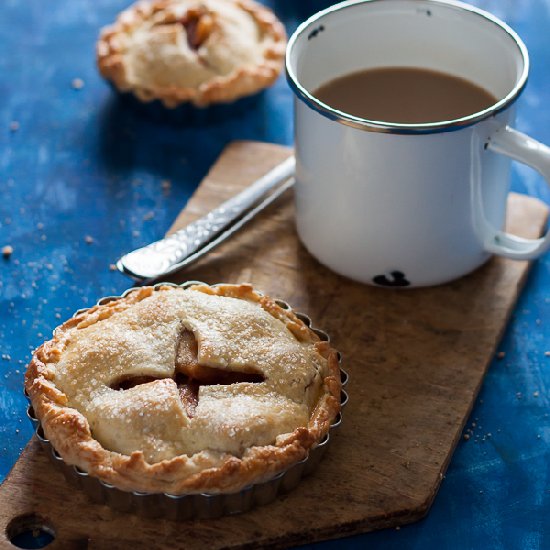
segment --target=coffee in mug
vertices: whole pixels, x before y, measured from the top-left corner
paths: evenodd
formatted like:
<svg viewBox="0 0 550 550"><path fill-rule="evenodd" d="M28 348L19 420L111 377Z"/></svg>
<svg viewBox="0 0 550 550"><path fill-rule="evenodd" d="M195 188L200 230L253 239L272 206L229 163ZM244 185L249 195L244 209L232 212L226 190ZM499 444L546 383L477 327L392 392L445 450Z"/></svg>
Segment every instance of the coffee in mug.
<svg viewBox="0 0 550 550"><path fill-rule="evenodd" d="M313 94L317 99L335 109L363 119L402 123L425 123L456 119L484 110L498 101L491 93L472 82L460 77L420 67L381 67L354 72L334 79L320 86Z"/></svg>

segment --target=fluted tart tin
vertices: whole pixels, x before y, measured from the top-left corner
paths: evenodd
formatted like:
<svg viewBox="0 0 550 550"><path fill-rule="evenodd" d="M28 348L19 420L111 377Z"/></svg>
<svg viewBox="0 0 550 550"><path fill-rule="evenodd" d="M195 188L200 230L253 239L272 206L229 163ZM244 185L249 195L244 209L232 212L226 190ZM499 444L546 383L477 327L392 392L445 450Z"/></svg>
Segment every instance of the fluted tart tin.
<svg viewBox="0 0 550 550"><path fill-rule="evenodd" d="M300 483L301 479L311 474L317 468L342 420L342 412L340 411L330 426L329 431L316 446L310 449L306 457L266 481L248 485L238 492L209 494L210 493L184 494L152 493L133 491L124 491L100 479L90 475L76 466L67 464L48 440L29 400L27 414L35 429L35 435L51 462L62 472L69 483L86 493L93 503L106 505L117 511L148 517L161 517L173 520L200 519L216 518L222 516L242 513L274 501L278 495L288 493ZM295 315L323 341L331 342L327 333L312 326L311 320L307 315L294 311ZM344 389L350 376L340 368L341 386L341 410L348 402L348 395ZM108 296L99 300L96 305L101 305L123 298L136 289L132 287L120 296ZM180 285L169 283L158 283L154 288L169 286L186 288L202 283L198 281L190 281ZM275 300L278 306L286 310L291 310L290 306L282 300ZM76 312L74 316L84 313L84 309ZM338 362L341 367L341 356L338 352Z"/></svg>

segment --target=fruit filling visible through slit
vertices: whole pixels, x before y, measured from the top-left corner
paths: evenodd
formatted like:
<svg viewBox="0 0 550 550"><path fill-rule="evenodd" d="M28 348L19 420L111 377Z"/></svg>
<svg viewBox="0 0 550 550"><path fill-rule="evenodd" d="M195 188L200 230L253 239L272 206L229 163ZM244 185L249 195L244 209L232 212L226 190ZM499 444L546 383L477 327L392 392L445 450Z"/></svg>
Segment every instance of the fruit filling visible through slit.
<svg viewBox="0 0 550 550"><path fill-rule="evenodd" d="M204 6L200 6L195 8L190 8L182 18L180 22L184 27L186 31L188 45L191 50L198 50L200 46L204 43L212 31L213 23L213 18L209 11Z"/></svg>
<svg viewBox="0 0 550 550"><path fill-rule="evenodd" d="M199 389L201 385L227 385L244 382L253 383L260 383L265 380L264 376L252 368L245 372L228 371L200 365L198 361L198 346L195 336L191 331L185 329L180 333L177 343L175 365L175 375L174 379L178 388L180 398L189 418L193 417L197 406ZM150 376L133 376L121 380L110 386L116 390L127 390L139 385L149 383L158 379Z"/></svg>
<svg viewBox="0 0 550 550"><path fill-rule="evenodd" d="M250 372L234 372L203 366L198 363L198 345L194 334L190 331L184 329L179 336L176 351L175 370L180 396L189 417L193 417L198 401L199 385L227 385L242 382L260 383L264 381L263 375L250 369Z"/></svg>
<svg viewBox="0 0 550 550"><path fill-rule="evenodd" d="M186 411L188 417L191 418L195 415L195 410L198 404L198 400L199 384L186 378L186 376L183 382L178 374L176 378L180 399Z"/></svg>

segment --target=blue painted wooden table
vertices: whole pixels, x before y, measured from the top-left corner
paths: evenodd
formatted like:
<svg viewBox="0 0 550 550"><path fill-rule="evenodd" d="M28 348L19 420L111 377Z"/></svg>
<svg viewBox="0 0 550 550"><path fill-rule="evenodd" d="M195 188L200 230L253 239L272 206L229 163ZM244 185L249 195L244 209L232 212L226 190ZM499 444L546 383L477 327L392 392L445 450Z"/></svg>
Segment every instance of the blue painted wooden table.
<svg viewBox="0 0 550 550"><path fill-rule="evenodd" d="M53 328L77 309L91 305L101 296L120 293L131 283L108 266L123 253L162 236L225 145L236 138L292 144L292 96L283 78L238 117L228 117L189 127L147 118L119 100L97 74L94 63L94 45L99 27L110 22L128 0L73 0L67 3L50 0L2 0L0 16L0 246L13 246L13 254L0 262L0 481L5 477L31 435L22 392L23 373L31 351L51 334ZM471 438L460 443L429 516L415 525L311 546L317 548L510 548L537 549L550 548L550 413L548 409L550 378L550 258L547 254L534 267L500 347L505 356L494 360L470 420ZM496 14L517 30L531 51L532 76L519 106L517 128L550 144L550 3L546 0L479 0L475 4ZM298 22L331 2L307 0L274 0L269 2L292 32ZM512 186L515 191L528 192L550 204L550 191L540 177L524 166L514 165Z"/></svg>

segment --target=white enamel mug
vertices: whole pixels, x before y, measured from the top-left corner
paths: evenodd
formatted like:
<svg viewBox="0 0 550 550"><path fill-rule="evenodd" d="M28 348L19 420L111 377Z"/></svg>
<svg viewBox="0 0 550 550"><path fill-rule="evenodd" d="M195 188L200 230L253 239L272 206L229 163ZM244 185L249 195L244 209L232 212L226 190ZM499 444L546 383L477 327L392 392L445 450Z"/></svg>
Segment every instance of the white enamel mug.
<svg viewBox="0 0 550 550"><path fill-rule="evenodd" d="M518 260L532 260L550 248L550 234L538 239L526 239L504 232L511 157L531 166L550 179L550 148L511 128L514 121L514 104L528 81L528 55L525 45L513 30L492 15L464 3L446 0L364 0L343 2L317 14L301 25L290 39L286 59L288 81L295 94L296 200L298 234L309 251L326 266L359 282L389 286L419 286L440 284L467 274L496 254ZM364 69L390 66L422 67L462 77L491 92L498 100L492 107L459 119L422 124L403 124L361 119L334 109L315 98L313 93L319 86L339 76Z"/></svg>

